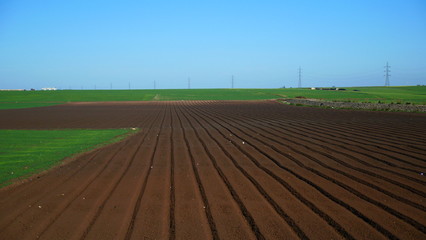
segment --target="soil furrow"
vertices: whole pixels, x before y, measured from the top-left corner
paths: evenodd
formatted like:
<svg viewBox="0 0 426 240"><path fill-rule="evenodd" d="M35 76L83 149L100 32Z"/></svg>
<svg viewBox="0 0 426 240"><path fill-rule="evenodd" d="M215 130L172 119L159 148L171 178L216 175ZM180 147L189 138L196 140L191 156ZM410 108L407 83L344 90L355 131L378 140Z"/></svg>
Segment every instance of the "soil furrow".
<svg viewBox="0 0 426 240"><path fill-rule="evenodd" d="M279 206L259 183L242 167L238 163L234 157L226 150L222 144L206 130L211 139L215 141L216 143L230 160L231 160L235 167L245 175L250 181L272 206L277 212L287 223L299 237L301 239L309 239L305 234L290 216L285 213L283 209ZM342 227L329 216L320 210L312 203L305 198L293 188L286 182L269 171L264 168L256 161L255 165L266 172L279 182L286 189L314 212L317 214L340 234L346 239L354 239L350 234L345 231ZM228 139L221 132L217 132L223 136L223 138ZM201 126L202 124L196 120ZM211 127L214 128L214 126Z"/></svg>
<svg viewBox="0 0 426 240"><path fill-rule="evenodd" d="M0 129L141 128L140 132L122 141L82 155L32 179L0 190L0 239L9 239L195 239L426 239L426 175L425 171L426 115L416 113L393 113L324 109L290 106L268 100L264 101L210 101L73 103L32 109L0 110Z"/></svg>
<svg viewBox="0 0 426 240"><path fill-rule="evenodd" d="M360 141L356 141L356 137L352 137L352 139L344 138L339 137L337 138L331 134L325 133L321 133L321 138L330 140L340 147L345 149L349 149L345 145L337 144L338 142L343 143L350 144L351 146L359 148L369 152L371 152L385 156L386 156L400 162L416 167L423 168L424 166L413 163L409 161L404 161L404 160L386 153L382 151L378 151L373 149L364 147L365 146L370 146L373 148L383 149L383 147L376 145L370 145ZM400 149L400 151L395 151L389 148L386 148L386 152L390 152L405 156L422 162L426 162L423 158L404 153L405 149ZM360 154L362 154L384 163L391 164L378 158L358 152ZM312 132L307 132L305 129L304 132L308 134L312 134ZM299 127L294 128L297 129L304 129ZM352 144L354 143L359 143L356 145ZM323 137L326 136L331 136L329 137ZM352 151L355 152L353 148ZM327 130L330 132L330 129Z"/></svg>
<svg viewBox="0 0 426 240"><path fill-rule="evenodd" d="M357 210L351 207L347 204L339 200L335 197L328 193L327 193L332 199L337 200L343 205L348 207L348 209L352 209L353 212L360 217L377 229L378 231L391 238L393 237L397 238L395 236L387 230L372 220L368 218L362 214ZM297 176L301 179L304 179L304 181L307 181L318 189L321 189L322 193L326 191L322 189L317 186L307 179L301 176L280 164L270 156L269 155L269 154L255 146L247 142L244 142L247 144L251 146L261 153L269 159L280 166L282 168ZM227 129L227 130L235 135L235 133L234 133L225 126L218 122L216 122L220 125L225 129ZM243 142L248 140L242 139L240 140ZM240 147L241 150L244 151L243 148ZM248 154L247 152L244 153Z"/></svg>
<svg viewBox="0 0 426 240"><path fill-rule="evenodd" d="M174 174L175 170L175 153L176 155L174 144L174 132L172 123L173 121L173 117L170 124L171 131L170 140L169 138L170 144L170 152L171 156L170 161L170 201L169 228L169 238L170 240L174 240L176 238L175 213L176 202L175 189L175 178Z"/></svg>
<svg viewBox="0 0 426 240"><path fill-rule="evenodd" d="M126 160L116 164L107 172L101 177L96 178L92 185L81 194L79 198L71 203L55 220L43 233L45 233L41 237L48 239L61 237L72 238L84 238L89 231L104 208L106 204L129 171L134 163L134 157L145 139L146 134L142 137L138 137L140 134L134 136L137 140L132 142L125 150L120 153L121 155L117 157L120 161L124 156ZM73 219L77 219L82 218L81 223L61 225L62 222L68 222ZM155 123L155 118L151 121L151 125ZM99 186L103 186L105 188L100 188ZM120 168L116 167L120 164ZM58 232L62 232L62 234L58 234ZM81 201L82 199L86 201Z"/></svg>
<svg viewBox="0 0 426 240"><path fill-rule="evenodd" d="M131 155L131 159L135 159L128 167L126 173L122 176L108 196L97 209L96 213L92 217L88 225L81 235L80 239L92 238L103 239L108 239L123 238L128 225L131 214L131 206L134 206L138 195L136 191L131 191L123 186L133 185L138 186L143 184L144 177L150 167L145 164L143 164L139 156L148 136L158 134L158 132L151 133L147 132L142 136L140 136L136 150ZM152 127L161 114L157 114L154 120L151 124ZM101 231L98 229L104 229L107 225L108 227L106 231ZM123 196L128 196L125 201L121 200ZM132 177L139 173L139 177Z"/></svg>
<svg viewBox="0 0 426 240"><path fill-rule="evenodd" d="M362 199L367 201L378 206L384 210L401 219L413 226L420 231L425 232L425 226L421 224L413 219L404 215L393 209L377 201L370 198L351 187L341 182L329 177L318 171L312 168L309 168L293 157L283 152L276 149L277 148L271 148L273 149L281 154L286 157L293 160L295 162L300 166L307 169L328 180L338 185L354 194ZM257 137L253 138L260 142L266 146L271 147L269 144L261 140ZM299 154L302 154L314 161L319 162L321 161L315 159L311 156L307 156L303 153L299 151ZM227 123L233 122L232 120L228 119ZM258 151L263 151L258 148L254 146ZM241 128L235 127L238 129L244 132ZM257 147L262 145L256 144ZM268 153L262 152L266 155ZM273 158L270 155L269 158ZM225 126L222 127L226 128ZM253 136L253 134L250 135ZM263 134L258 134L261 135ZM247 143L250 144L252 143Z"/></svg>
<svg viewBox="0 0 426 240"><path fill-rule="evenodd" d="M302 151L299 151L289 145L285 146L292 151L293 151L305 156L306 157L316 162L322 166L351 177L353 179L357 181L367 183L367 182L352 175L347 174L347 173L342 171L335 168L332 168L320 161L306 154ZM275 136L275 137L279 137L280 141L267 137L263 134L259 132L255 134L254 132L253 135L258 135L266 138L269 140L281 145L283 144L283 140L288 142L288 137L284 138L279 135L274 134L276 133L271 132L266 129L262 128L262 131ZM309 147L303 144L306 142L311 142L307 140L305 140L301 143L297 143L291 142L295 145L301 144L306 148L309 150L313 151L324 156L341 162L341 161L335 158L330 155L323 152L316 151ZM381 188L377 186L372 184L367 184L370 186L384 193L388 191L382 191L380 190ZM245 124L243 122L239 121L239 125ZM422 209L425 207L421 206L417 206L418 208ZM229 121L233 120L228 118L224 117L225 119L229 119ZM404 202L412 202L408 200ZM402 198L400 197L400 199L404 199ZM288 133L287 135L284 136L288 136ZM317 144L319 143L314 143Z"/></svg>
<svg viewBox="0 0 426 240"><path fill-rule="evenodd" d="M337 150L336 148L330 149L329 147L322 145L319 143L313 143L312 141L306 140L310 138L312 139L316 139L316 138L302 134L298 133L299 137L300 136L306 137L305 138L303 142L291 142L288 137L288 132L294 132L290 130L285 131L287 132L283 132L283 134L286 133L285 138L282 137L270 132L267 133L280 137L282 140L286 141L290 141L292 144L297 145L301 145L308 149L309 150L325 156L335 160L348 166L349 164L345 163L342 161L336 159L336 158L325 152L318 151L313 149L314 148L309 147L305 144L303 143L312 143L313 146L320 146L331 151L344 155L359 162L363 163L368 166L372 166L371 164L364 161L351 155L342 152ZM374 166L374 168L382 170L387 171L389 172L421 184L424 184L425 182L418 179L390 170ZM418 175L419 170L415 171L416 170L411 170L417 174ZM414 188L408 187L411 191ZM365 172L367 171L363 169L361 171ZM371 176L371 174L376 175L373 173L369 172ZM418 191L414 190L415 193L418 193ZM358 168L354 170L358 170L361 168ZM396 182L391 180L390 182ZM420 194L424 194L422 193L420 192ZM326 141L321 141L324 142ZM337 145L332 145L335 146Z"/></svg>
<svg viewBox="0 0 426 240"><path fill-rule="evenodd" d="M212 162L213 165L219 175L222 179L223 183L224 182L233 198L237 203L240 208L240 209L246 220L250 226L257 239L265 239L263 235L260 231L258 226L256 224L254 219L244 204L232 185L217 163L216 157L210 152L208 148L203 141L202 141L197 132L195 132L199 142L201 143L204 149L204 150L207 154Z"/></svg>
<svg viewBox="0 0 426 240"><path fill-rule="evenodd" d="M149 180L150 174L153 168L154 164L154 158L157 153L157 149L159 145L160 136L159 136L162 132L164 123L166 119L166 114L164 114L158 129L157 135L155 138L155 142L153 148L153 150L150 155L149 160L148 169L146 175L145 175L143 183L139 185L138 196L133 208L131 217L124 239L130 239L132 236L135 224L137 214L138 214L142 199L143 196L145 192L145 190Z"/></svg>
<svg viewBox="0 0 426 240"><path fill-rule="evenodd" d="M211 217L208 216L209 221L214 221L216 226L217 232L220 238L225 239L235 238L240 239L255 239L255 236L251 230L250 226L241 212L240 207L231 194L227 186L224 182L219 174L215 169L204 147L197 139L195 132L197 131L188 120L188 119L182 116L179 119L180 126L187 142L185 142L186 151L193 156L198 156L196 163L196 168L199 173L200 182L204 183L206 190L199 191L205 193L204 202L208 203L209 209L211 209ZM191 138L192 142L188 142Z"/></svg>
<svg viewBox="0 0 426 240"><path fill-rule="evenodd" d="M210 205L205 194L205 187L201 180L199 172L196 167L195 160L182 127L182 123L178 113L174 108L174 120L173 124L175 148L176 156L175 178L176 194L176 207L175 211L176 223L176 239L186 239L190 236L200 239L219 239L215 222L212 217ZM185 218L185 222L181 221Z"/></svg>

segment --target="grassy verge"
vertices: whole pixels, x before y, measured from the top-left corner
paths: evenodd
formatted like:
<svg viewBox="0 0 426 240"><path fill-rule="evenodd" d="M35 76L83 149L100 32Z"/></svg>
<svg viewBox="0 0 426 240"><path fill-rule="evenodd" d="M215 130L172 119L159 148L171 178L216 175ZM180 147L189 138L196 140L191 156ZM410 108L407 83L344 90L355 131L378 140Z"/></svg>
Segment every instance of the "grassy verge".
<svg viewBox="0 0 426 240"><path fill-rule="evenodd" d="M426 104L426 86L403 86L401 87L350 87L343 91L327 90L312 90L307 88L267 89L170 89L148 90L69 90L47 91L24 91L20 92L8 91L0 92L0 106L14 107L11 103L23 106L26 104L45 104L50 105L69 102L78 102L85 101L89 102L104 101L164 101L187 100L256 100L303 97L335 101L370 102L400 103L404 104L408 103L415 104Z"/></svg>
<svg viewBox="0 0 426 240"><path fill-rule="evenodd" d="M121 140L130 133L135 131L128 129L109 129L105 130L0 130L0 188L11 183L16 179L29 176L47 169L57 164L65 158L97 147Z"/></svg>

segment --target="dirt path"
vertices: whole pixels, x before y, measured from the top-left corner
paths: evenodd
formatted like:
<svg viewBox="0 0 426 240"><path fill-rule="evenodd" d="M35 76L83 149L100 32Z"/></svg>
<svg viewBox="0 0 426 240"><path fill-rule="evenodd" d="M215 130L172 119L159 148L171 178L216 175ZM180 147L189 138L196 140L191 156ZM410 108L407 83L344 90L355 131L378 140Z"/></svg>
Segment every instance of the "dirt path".
<svg viewBox="0 0 426 240"><path fill-rule="evenodd" d="M108 128L139 127L142 131L126 140L84 155L64 166L23 184L0 190L0 239L422 239L426 237L426 157L426 118L425 114L370 112L323 109L289 106L270 101L236 101L230 102L195 101L191 102L95 103L79 103L31 109L0 110L0 129Z"/></svg>

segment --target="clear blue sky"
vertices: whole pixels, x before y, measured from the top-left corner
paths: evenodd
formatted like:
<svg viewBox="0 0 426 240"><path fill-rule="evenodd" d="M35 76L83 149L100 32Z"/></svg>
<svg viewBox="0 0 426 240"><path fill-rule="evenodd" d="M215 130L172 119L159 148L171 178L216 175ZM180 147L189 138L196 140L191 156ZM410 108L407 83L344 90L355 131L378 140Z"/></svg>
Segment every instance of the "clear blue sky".
<svg viewBox="0 0 426 240"><path fill-rule="evenodd" d="M292 0L257 0L165 1L161 0L143 1L110 1L102 0L66 1L0 0L0 88L34 88L51 87L81 89L109 89L111 85L116 89L128 88L129 81L132 89L153 88L155 80L158 88L187 88L187 78L191 78L191 88L230 88L231 76L235 75L235 88L258 88L297 87L298 67L302 67L302 82L303 87L322 86L353 86L384 85L383 67L388 60L391 67L391 85L409 85L426 84L426 0L420 0L314 0L310 1Z"/></svg>

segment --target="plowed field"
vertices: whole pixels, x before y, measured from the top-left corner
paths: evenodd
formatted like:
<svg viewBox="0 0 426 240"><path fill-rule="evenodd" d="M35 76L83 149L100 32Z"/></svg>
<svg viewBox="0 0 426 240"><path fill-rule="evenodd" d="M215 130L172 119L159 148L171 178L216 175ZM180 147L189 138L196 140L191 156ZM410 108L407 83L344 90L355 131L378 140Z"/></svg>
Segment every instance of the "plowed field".
<svg viewBox="0 0 426 240"><path fill-rule="evenodd" d="M88 153L63 166L22 184L0 190L0 239L327 239L426 239L426 114L350 111L288 106L272 101L182 101L178 102L78 103L30 109L0 110L0 129L106 128L139 127L142 131L121 142Z"/></svg>

